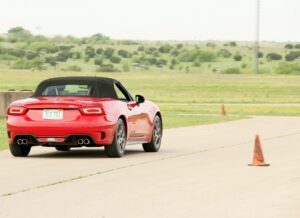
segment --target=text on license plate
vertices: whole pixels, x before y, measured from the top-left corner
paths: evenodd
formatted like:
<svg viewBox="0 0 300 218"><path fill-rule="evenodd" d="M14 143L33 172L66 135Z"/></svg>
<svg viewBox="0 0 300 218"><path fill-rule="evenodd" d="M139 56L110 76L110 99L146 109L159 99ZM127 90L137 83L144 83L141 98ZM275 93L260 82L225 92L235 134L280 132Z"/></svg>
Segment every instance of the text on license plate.
<svg viewBox="0 0 300 218"><path fill-rule="evenodd" d="M50 120L59 120L63 119L63 110L51 109L47 109L43 110L43 119Z"/></svg>

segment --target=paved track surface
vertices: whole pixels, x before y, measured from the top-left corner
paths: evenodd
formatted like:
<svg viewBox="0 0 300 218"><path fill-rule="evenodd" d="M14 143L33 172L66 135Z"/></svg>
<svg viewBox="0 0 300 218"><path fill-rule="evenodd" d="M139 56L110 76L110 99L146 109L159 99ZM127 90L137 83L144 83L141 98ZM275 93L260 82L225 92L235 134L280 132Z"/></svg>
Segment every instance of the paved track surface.
<svg viewBox="0 0 300 218"><path fill-rule="evenodd" d="M75 149L69 152L57 152L50 148L33 148L31 155L27 158L13 158L7 150L0 152L0 217L134 217L227 217L234 218L253 217L300 218L300 118L294 117L255 117L249 119L202 126L165 130L161 152L155 153L143 153L141 146L129 146L125 157L120 159L107 158L104 154L103 149ZM249 167L252 157L254 138L256 133L260 133L266 161L270 163L271 167Z"/></svg>

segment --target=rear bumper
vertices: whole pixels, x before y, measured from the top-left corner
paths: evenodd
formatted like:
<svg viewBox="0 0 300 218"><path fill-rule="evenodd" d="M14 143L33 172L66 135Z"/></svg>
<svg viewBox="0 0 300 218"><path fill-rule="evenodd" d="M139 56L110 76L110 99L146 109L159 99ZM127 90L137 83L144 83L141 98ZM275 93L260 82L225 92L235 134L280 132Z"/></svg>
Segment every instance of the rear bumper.
<svg viewBox="0 0 300 218"><path fill-rule="evenodd" d="M56 144L52 140L54 138L61 139L65 139L56 142L61 144L64 143L73 143L74 139L70 140L70 137L83 136L90 137L94 144L99 145L104 145L111 144L113 140L115 129L115 124L109 121L104 117L90 117L86 120L82 119L70 122L54 121L27 121L24 117L20 116L9 116L7 122L7 128L9 139L9 143L13 144L18 137L23 136L29 136L33 137L35 144ZM48 139L53 142L51 143L49 143Z"/></svg>

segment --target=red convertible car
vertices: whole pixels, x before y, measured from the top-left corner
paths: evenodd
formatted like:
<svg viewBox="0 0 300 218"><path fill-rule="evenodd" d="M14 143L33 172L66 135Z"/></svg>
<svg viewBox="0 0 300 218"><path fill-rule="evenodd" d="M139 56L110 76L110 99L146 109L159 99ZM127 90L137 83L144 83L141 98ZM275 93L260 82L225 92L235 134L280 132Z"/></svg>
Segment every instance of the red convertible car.
<svg viewBox="0 0 300 218"><path fill-rule="evenodd" d="M160 148L163 130L161 113L157 105L144 99L142 95L136 95L134 99L121 83L114 79L98 77L61 77L46 80L40 83L32 97L26 99L13 102L9 107L7 113L7 131L11 153L15 156L27 156L33 146L49 146L54 147L59 151L68 151L73 147L79 147L84 146L89 147L104 146L106 154L111 157L120 157L124 155L125 147L128 144L142 144L145 152L157 152Z"/></svg>

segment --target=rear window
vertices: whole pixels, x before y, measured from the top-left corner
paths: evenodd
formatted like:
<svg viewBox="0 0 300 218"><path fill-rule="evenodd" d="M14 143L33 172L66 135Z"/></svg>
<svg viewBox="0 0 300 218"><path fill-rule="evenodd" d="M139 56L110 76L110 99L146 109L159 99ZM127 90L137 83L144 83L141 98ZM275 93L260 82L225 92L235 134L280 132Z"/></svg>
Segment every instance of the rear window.
<svg viewBox="0 0 300 218"><path fill-rule="evenodd" d="M82 97L87 96L96 96L96 90L93 85L77 84L67 84L63 85L53 85L45 87L45 89L43 90L41 95L44 96L78 96Z"/></svg>

